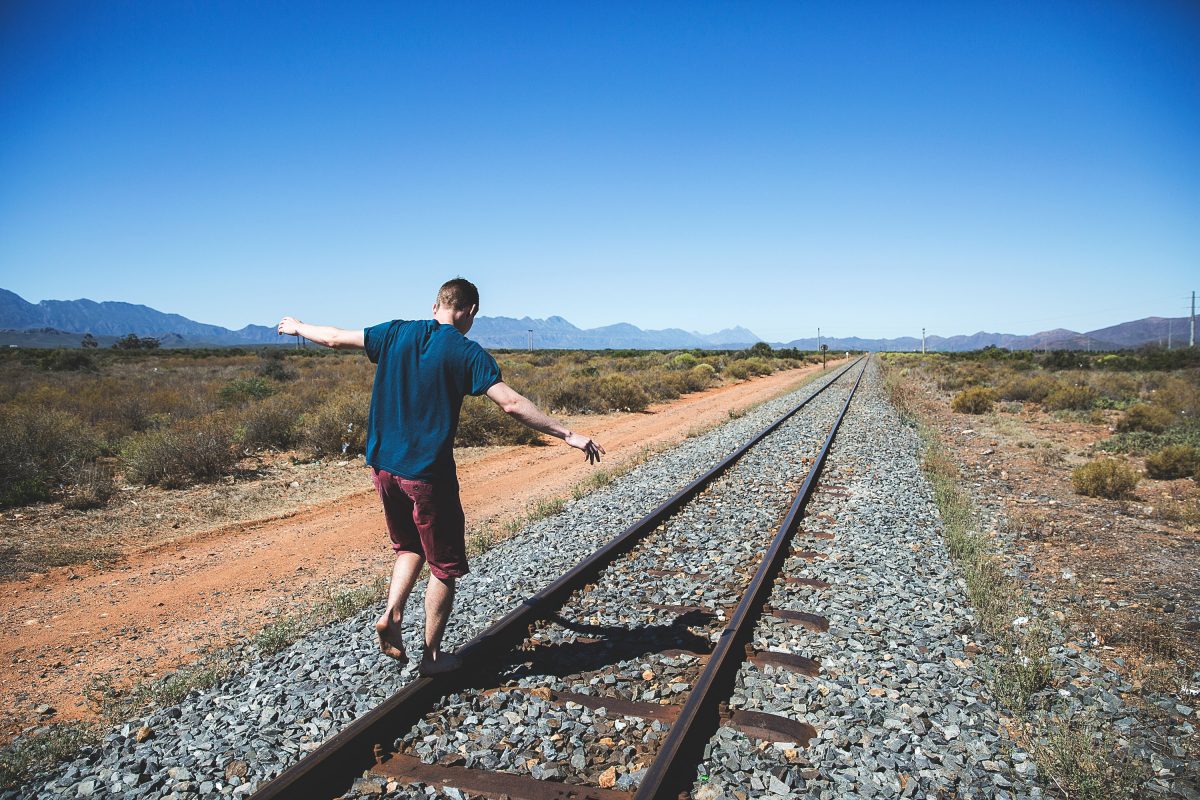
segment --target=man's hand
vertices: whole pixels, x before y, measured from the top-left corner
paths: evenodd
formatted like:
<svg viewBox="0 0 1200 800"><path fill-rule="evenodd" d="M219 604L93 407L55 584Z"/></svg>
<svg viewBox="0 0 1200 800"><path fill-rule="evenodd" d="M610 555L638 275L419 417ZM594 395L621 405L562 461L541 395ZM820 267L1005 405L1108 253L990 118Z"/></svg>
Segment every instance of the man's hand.
<svg viewBox="0 0 1200 800"><path fill-rule="evenodd" d="M571 433L564 439L567 444L583 451L590 464L599 463L602 454L606 452L603 447L588 437L582 435L577 433Z"/></svg>
<svg viewBox="0 0 1200 800"><path fill-rule="evenodd" d="M298 335L298 326L302 323L298 320L290 316L286 316L278 323L277 330L278 335L290 335L294 336Z"/></svg>

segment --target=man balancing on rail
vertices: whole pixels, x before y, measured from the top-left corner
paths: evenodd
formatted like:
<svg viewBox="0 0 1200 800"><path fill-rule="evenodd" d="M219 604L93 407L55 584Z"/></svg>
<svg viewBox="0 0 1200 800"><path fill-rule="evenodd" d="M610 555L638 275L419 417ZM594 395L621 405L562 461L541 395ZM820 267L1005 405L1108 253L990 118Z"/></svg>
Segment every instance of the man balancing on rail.
<svg viewBox="0 0 1200 800"><path fill-rule="evenodd" d="M428 563L431 574L425 596L424 650L419 671L426 675L457 669L461 659L439 647L453 604L456 579L469 572L465 547L465 523L452 449L464 395L485 395L525 426L561 439L584 453L590 464L598 462L605 449L588 437L568 430L503 382L496 360L476 343L466 338L479 308L478 288L462 277L446 282L437 293L432 319L412 321L395 320L357 331L307 324L288 316L278 323L278 334L297 335L336 349L363 349L376 367L370 405L365 460L372 469L373 482L382 501L391 542L396 555L385 610L375 625L381 652L406 664L408 659L401 636L404 607L424 563Z"/></svg>

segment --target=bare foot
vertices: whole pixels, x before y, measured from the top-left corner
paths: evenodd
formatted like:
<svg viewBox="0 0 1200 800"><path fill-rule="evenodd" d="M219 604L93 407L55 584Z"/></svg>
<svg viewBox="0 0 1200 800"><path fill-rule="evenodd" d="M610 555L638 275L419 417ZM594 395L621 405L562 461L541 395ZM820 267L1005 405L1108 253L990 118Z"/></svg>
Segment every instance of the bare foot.
<svg viewBox="0 0 1200 800"><path fill-rule="evenodd" d="M406 664L410 660L405 650L401 634L401 623L397 622L393 624L389 618L390 614L386 612L375 624L379 646L382 653L398 661L402 664Z"/></svg>

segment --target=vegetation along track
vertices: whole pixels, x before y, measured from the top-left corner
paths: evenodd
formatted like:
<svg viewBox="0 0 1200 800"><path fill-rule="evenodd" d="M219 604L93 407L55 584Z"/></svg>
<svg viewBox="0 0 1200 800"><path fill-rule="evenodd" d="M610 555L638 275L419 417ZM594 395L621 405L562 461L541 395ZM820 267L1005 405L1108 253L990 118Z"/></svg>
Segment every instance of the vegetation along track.
<svg viewBox="0 0 1200 800"><path fill-rule="evenodd" d="M824 460L866 366L847 368L728 457L522 605L459 648L467 667L457 673L415 680L259 790L255 798L333 796L346 791L365 768L401 784L440 786L496 797L579 798L673 797L691 788L705 745L721 724L768 741L806 742L816 730L785 717L746 710L729 713L725 703L744 660L807 673L816 672L816 663L799 656L748 649L748 642L783 562L790 554L790 541L820 474ZM813 614L774 612L791 621L820 630L824 620ZM551 735L529 724L551 705L559 712L546 719Z"/></svg>

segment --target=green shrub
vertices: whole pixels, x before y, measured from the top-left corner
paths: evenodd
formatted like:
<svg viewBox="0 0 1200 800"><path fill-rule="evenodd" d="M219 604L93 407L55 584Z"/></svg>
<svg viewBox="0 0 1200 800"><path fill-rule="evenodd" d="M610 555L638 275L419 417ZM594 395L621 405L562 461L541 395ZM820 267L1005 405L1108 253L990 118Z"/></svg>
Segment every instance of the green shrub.
<svg viewBox="0 0 1200 800"><path fill-rule="evenodd" d="M1086 410L1092 408L1099 396L1097 392L1089 386L1083 385L1073 385L1069 386L1061 386L1049 394L1043 403L1044 407L1050 410Z"/></svg>
<svg viewBox="0 0 1200 800"><path fill-rule="evenodd" d="M542 442L539 433L528 428L508 415L493 402L485 397L467 397L463 400L455 443L459 446L472 446L534 444Z"/></svg>
<svg viewBox="0 0 1200 800"><path fill-rule="evenodd" d="M726 366L724 372L727 376L737 380L744 380L749 378L753 373L752 368L747 364L745 360L739 360L733 362Z"/></svg>
<svg viewBox="0 0 1200 800"><path fill-rule="evenodd" d="M370 396L368 392L357 390L346 390L329 398L318 407L302 416L299 424L301 443L316 457L323 457L361 454L365 451L367 420Z"/></svg>
<svg viewBox="0 0 1200 800"><path fill-rule="evenodd" d="M228 420L219 414L210 415L183 421L132 436L125 442L121 456L126 468L126 479L132 483L156 484L168 488L181 488L195 483L214 480L230 472L238 460L232 446L234 432Z"/></svg>
<svg viewBox="0 0 1200 800"><path fill-rule="evenodd" d="M620 410L634 412L644 411L650 403L650 397L640 384L633 378L620 373L603 376L598 382L598 394L603 403L606 410Z"/></svg>
<svg viewBox="0 0 1200 800"><path fill-rule="evenodd" d="M49 499L54 488L79 464L94 457L99 448L96 439L80 420L70 413L49 408L20 407L16 408L0 408L0 508Z"/></svg>
<svg viewBox="0 0 1200 800"><path fill-rule="evenodd" d="M978 386L973 386L962 391L955 395L951 402L952 409L957 412L971 414L983 414L991 411L996 400L996 392L989 388Z"/></svg>
<svg viewBox="0 0 1200 800"><path fill-rule="evenodd" d="M1072 474L1072 482L1077 493L1086 496L1116 499L1128 496L1141 478L1130 466L1121 461L1110 459L1099 459L1087 463L1075 469Z"/></svg>
<svg viewBox="0 0 1200 800"><path fill-rule="evenodd" d="M716 381L716 371L712 365L705 363L699 363L687 373L688 381L688 385L691 391L699 391L709 387Z"/></svg>
<svg viewBox="0 0 1200 800"><path fill-rule="evenodd" d="M288 449L297 442L297 421L300 415L300 402L291 396L277 395L259 402L248 405L241 414L235 439L242 447L252 449L265 448Z"/></svg>
<svg viewBox="0 0 1200 800"><path fill-rule="evenodd" d="M1174 445L1166 447L1147 457L1145 462L1147 474L1151 479L1169 480L1194 476L1200 468L1200 451L1189 445Z"/></svg>
<svg viewBox="0 0 1200 800"><path fill-rule="evenodd" d="M1129 407L1118 422L1116 427L1119 432L1140 431L1146 431L1152 433L1162 433L1176 421L1175 415L1167 409L1160 406L1144 403L1140 403Z"/></svg>
<svg viewBox="0 0 1200 800"><path fill-rule="evenodd" d="M671 362L672 366L678 369L688 370L694 367L698 364L698 359L690 353L683 353L674 357Z"/></svg>
<svg viewBox="0 0 1200 800"><path fill-rule="evenodd" d="M251 400L262 399L274 394L275 388L272 384L262 377L253 377L235 379L222 388L218 394L223 404L229 405L243 403Z"/></svg>
<svg viewBox="0 0 1200 800"><path fill-rule="evenodd" d="M1016 376L1004 382L998 389L998 394L1001 399L1015 401L1029 401L1041 403L1054 391L1058 388L1058 383L1052 378L1045 375L1036 374Z"/></svg>

